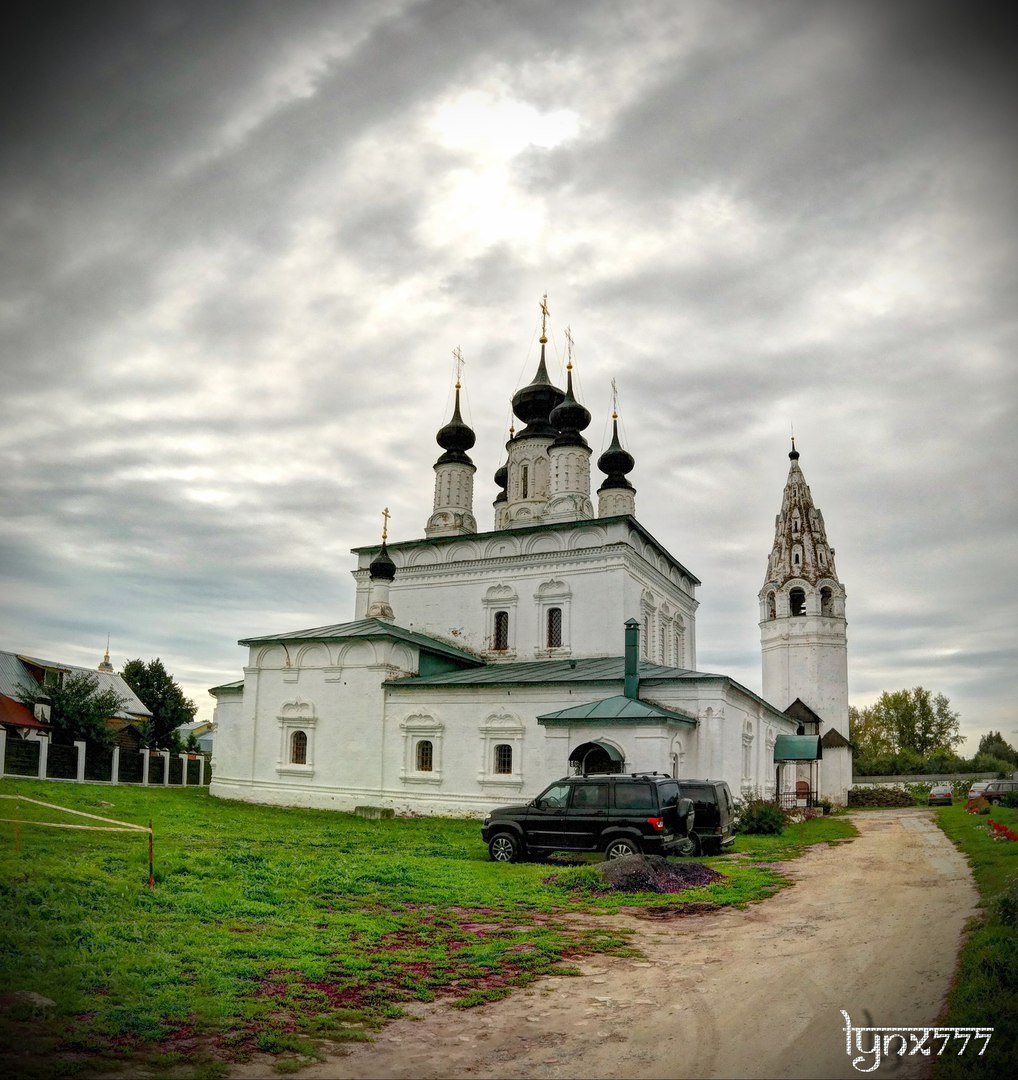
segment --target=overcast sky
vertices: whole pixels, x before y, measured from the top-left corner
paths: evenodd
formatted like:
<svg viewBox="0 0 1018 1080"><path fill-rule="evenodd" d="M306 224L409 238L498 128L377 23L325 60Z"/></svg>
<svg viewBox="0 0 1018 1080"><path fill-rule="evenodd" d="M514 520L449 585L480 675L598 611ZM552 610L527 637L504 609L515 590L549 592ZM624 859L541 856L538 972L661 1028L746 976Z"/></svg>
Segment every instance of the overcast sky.
<svg viewBox="0 0 1018 1080"><path fill-rule="evenodd" d="M969 736L994 728L1018 744L1014 374L1017 355L1018 71L1006 6L847 2L372 0L368 2L106 2L26 4L8 26L0 135L1 649L98 665L109 633L113 664L159 656L210 719L208 687L242 676L241 638L353 618L352 547L376 541L387 504L392 540L419 538L432 506L435 432L449 417L456 347L463 348L465 409L476 434L475 514L487 531L513 393L536 369L540 296L549 293L552 376L561 383L567 325L596 457L604 445L614 377L642 523L701 579L697 663L760 690L758 601L787 469L791 426L848 593L850 701L866 706L883 691L918 685L949 695Z"/></svg>

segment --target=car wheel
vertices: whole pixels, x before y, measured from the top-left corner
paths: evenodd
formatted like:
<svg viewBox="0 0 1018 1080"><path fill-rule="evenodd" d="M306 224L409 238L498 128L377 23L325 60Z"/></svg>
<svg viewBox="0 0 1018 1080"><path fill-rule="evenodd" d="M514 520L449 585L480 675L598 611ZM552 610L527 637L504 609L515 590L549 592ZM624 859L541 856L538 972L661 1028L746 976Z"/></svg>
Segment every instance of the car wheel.
<svg viewBox="0 0 1018 1080"><path fill-rule="evenodd" d="M693 843L693 857L701 857L703 854L703 847L701 839L697 833L693 832L689 837Z"/></svg>
<svg viewBox="0 0 1018 1080"><path fill-rule="evenodd" d="M611 860L634 854L640 854L640 850L639 846L635 841L624 838L619 838L609 842L605 848L605 855L606 859Z"/></svg>
<svg viewBox="0 0 1018 1080"><path fill-rule="evenodd" d="M488 845L490 857L493 861L516 862L520 857L520 845L516 837L511 834L503 832L493 836Z"/></svg>

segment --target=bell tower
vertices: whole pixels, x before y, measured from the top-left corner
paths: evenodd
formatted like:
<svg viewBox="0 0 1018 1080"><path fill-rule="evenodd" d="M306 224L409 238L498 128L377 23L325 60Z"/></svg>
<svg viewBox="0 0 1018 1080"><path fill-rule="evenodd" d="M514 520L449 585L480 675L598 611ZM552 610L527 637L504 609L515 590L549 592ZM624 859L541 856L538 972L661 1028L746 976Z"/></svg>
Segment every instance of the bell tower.
<svg viewBox="0 0 1018 1080"><path fill-rule="evenodd" d="M815 505L801 469L793 437L789 471L776 524L773 547L768 560L765 582L759 594L762 659L762 694L765 699L783 711L798 699L821 718L821 735L833 728L848 739L847 643L844 588L837 576L834 549L829 545L822 515Z"/></svg>

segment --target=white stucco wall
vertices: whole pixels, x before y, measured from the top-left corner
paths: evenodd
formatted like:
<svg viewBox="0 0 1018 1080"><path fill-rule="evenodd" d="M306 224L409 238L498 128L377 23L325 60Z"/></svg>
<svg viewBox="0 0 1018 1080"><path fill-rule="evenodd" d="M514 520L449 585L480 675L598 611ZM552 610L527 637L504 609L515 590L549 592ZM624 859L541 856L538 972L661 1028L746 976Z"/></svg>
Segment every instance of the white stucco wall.
<svg viewBox="0 0 1018 1080"><path fill-rule="evenodd" d="M695 582L672 559L624 520L603 523L570 523L569 527L500 532L433 542L393 543L388 550L398 570L388 595L397 623L476 651L493 660L535 659L553 656L594 656L621 655L623 624L629 618L644 619L648 610L665 624L682 630L684 668L695 668ZM547 648L546 617L548 606L560 606L563 613L563 645L551 654ZM365 616L370 592L366 569L373 553L361 552L354 618ZM510 648L504 652L491 652L494 641L493 621L496 610L507 610L510 618ZM664 652L656 632L647 657L661 663L674 663L677 650L671 639Z"/></svg>
<svg viewBox="0 0 1018 1080"><path fill-rule="evenodd" d="M725 680L646 683L640 697L697 717L698 725L577 723L568 727L538 724L538 716L619 693L621 686L594 684L414 687L382 682L417 666L415 650L393 641L347 641L289 646L291 664L280 644L251 649L242 700L223 694L217 708L218 738L212 794L254 801L350 810L361 804L435 814L481 814L495 806L526 800L569 771L569 753L586 741L612 745L622 756L626 768L726 780L734 794L773 791L773 735L794 730L794 723L774 715L749 694ZM297 729L308 735L306 765L288 761L289 739ZM513 772L504 776L495 771L495 746L512 747ZM432 769L419 770L416 747L423 738L432 744Z"/></svg>

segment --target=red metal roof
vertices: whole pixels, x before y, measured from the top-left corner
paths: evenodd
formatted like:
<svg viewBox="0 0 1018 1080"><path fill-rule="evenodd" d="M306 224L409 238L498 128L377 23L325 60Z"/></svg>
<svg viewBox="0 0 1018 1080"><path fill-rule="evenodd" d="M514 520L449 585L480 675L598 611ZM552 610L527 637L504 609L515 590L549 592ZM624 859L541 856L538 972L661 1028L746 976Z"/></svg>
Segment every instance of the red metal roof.
<svg viewBox="0 0 1018 1080"><path fill-rule="evenodd" d="M50 730L50 725L38 721L28 707L5 696L0 695L0 724L46 731Z"/></svg>

